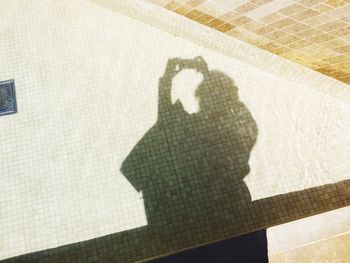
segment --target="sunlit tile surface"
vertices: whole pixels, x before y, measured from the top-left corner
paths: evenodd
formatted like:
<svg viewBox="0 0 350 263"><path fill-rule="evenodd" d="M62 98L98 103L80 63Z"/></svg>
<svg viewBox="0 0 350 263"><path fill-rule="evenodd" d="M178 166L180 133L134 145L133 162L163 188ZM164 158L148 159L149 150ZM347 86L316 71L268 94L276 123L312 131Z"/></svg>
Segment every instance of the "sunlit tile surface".
<svg viewBox="0 0 350 263"><path fill-rule="evenodd" d="M350 42L348 37L350 33L350 0L345 0L251 0L235 1L207 0L197 1L193 0L183 1L177 5L172 4L181 1L161 0L147 0L181 14L193 20L254 45L301 64L346 83L350 84ZM291 37L298 38L302 41L297 44L292 41L281 41L280 37L276 32L282 32ZM331 59L335 56L340 56L342 61ZM258 30L260 37L253 35ZM224 26L218 27L218 20ZM177 12L185 8L187 12ZM247 32L241 33L243 27ZM254 23L253 28L247 25ZM193 18L194 13L199 14ZM215 23L210 23L215 20Z"/></svg>
<svg viewBox="0 0 350 263"><path fill-rule="evenodd" d="M192 247L349 205L349 163L350 96L347 85L218 32L209 29L148 2L112 1L92 1L2 0L0 10L7 10L0 18L0 79L15 79L18 113L0 118L0 209L0 258L15 262L133 262ZM282 15L268 17L272 25L261 25L241 12L251 12L270 1L252 1L250 5L243 2L224 18L249 27L237 30L236 26L227 32L234 35L253 31L250 37L259 39L261 45L270 45L265 37L276 22L290 31L301 33L300 26ZM277 53L292 52L295 45L313 51L303 38L297 39L286 34L291 43L276 46ZM197 11L190 13L192 17L224 31L232 24L202 19L212 15ZM162 4L177 7L179 14L200 5L205 1L175 1ZM325 63L347 64L346 55L338 55L321 60ZM319 29L322 37L329 39L326 26ZM208 6L217 6L212 0Z"/></svg>

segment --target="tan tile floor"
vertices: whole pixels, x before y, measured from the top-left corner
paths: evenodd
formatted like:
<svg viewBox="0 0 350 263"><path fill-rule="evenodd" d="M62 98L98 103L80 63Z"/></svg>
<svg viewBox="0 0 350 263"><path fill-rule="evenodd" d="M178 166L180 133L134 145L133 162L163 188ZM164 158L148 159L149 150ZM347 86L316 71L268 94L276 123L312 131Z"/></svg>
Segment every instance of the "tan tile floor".
<svg viewBox="0 0 350 263"><path fill-rule="evenodd" d="M311 68L317 71L349 84L350 80L350 43L349 39L350 31L350 0L344 0L250 0L236 1L214 0L184 0L180 1L166 0L147 0L228 35L234 37Z"/></svg>

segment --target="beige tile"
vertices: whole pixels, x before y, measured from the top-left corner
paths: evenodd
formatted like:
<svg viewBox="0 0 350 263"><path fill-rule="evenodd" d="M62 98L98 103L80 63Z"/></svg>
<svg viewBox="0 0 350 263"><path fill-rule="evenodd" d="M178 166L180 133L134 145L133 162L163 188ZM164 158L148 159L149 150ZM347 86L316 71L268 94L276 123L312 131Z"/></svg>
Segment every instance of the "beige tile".
<svg viewBox="0 0 350 263"><path fill-rule="evenodd" d="M338 37L344 37L350 34L350 25L340 28L337 29L333 31L330 31L330 34L334 35Z"/></svg>
<svg viewBox="0 0 350 263"><path fill-rule="evenodd" d="M344 235L324 240L305 246L290 250L284 253L287 262L309 263L312 262L327 262L346 263L350 262L350 234L346 234ZM345 80L347 78L342 78Z"/></svg>
<svg viewBox="0 0 350 263"><path fill-rule="evenodd" d="M213 19L215 18L207 14L204 14L198 17L193 19L194 20L200 23L204 24L208 22Z"/></svg>
<svg viewBox="0 0 350 263"><path fill-rule="evenodd" d="M262 35L266 35L276 30L276 28L271 26L265 25L267 26L264 26L260 28L255 31L253 31L257 34Z"/></svg>
<svg viewBox="0 0 350 263"><path fill-rule="evenodd" d="M264 26L264 24L254 20L251 21L240 26L243 28L250 31L254 31Z"/></svg>
<svg viewBox="0 0 350 263"><path fill-rule="evenodd" d="M307 7L310 7L315 5L319 3L321 1L319 0L299 0L298 3Z"/></svg>
<svg viewBox="0 0 350 263"><path fill-rule="evenodd" d="M230 11L218 17L220 19L227 22L230 22L235 19L241 16L242 15L234 11Z"/></svg>
<svg viewBox="0 0 350 263"><path fill-rule="evenodd" d="M286 16L290 16L295 14L300 13L307 10L308 9L304 6L298 4L295 4L288 6L278 11L280 13Z"/></svg>
<svg viewBox="0 0 350 263"><path fill-rule="evenodd" d="M189 6L196 7L201 4L205 2L207 0L189 0L187 3Z"/></svg>
<svg viewBox="0 0 350 263"><path fill-rule="evenodd" d="M271 26L273 26L280 29L295 24L296 22L295 20L288 18L284 18L282 19L277 21L271 24Z"/></svg>
<svg viewBox="0 0 350 263"><path fill-rule="evenodd" d="M255 4L251 2L247 2L247 3L236 8L233 10L235 11L239 13L240 13L244 14L257 8L258 8L258 5Z"/></svg>
<svg viewBox="0 0 350 263"><path fill-rule="evenodd" d="M317 15L321 14L320 13L316 11L311 9L307 9L307 10L300 13L296 14L290 17L293 19L299 21L305 20Z"/></svg>
<svg viewBox="0 0 350 263"><path fill-rule="evenodd" d="M229 23L226 23L217 28L218 31L222 32L226 32L233 29L235 27Z"/></svg>
<svg viewBox="0 0 350 263"><path fill-rule="evenodd" d="M304 24L300 23L298 23L298 22L290 26L283 28L284 31L291 34L295 34L301 31L307 30L310 27Z"/></svg>
<svg viewBox="0 0 350 263"><path fill-rule="evenodd" d="M340 7L346 4L346 1L342 0L329 0L324 3L326 4L336 8L339 7Z"/></svg>
<svg viewBox="0 0 350 263"><path fill-rule="evenodd" d="M229 22L231 23L231 24L235 26L239 26L249 22L251 21L251 19L245 16L240 16L242 17L239 17Z"/></svg>
<svg viewBox="0 0 350 263"><path fill-rule="evenodd" d="M282 38L284 38L290 35L282 30L277 30L275 31L274 31L271 33L264 36L265 37L271 40L276 40Z"/></svg>
<svg viewBox="0 0 350 263"><path fill-rule="evenodd" d="M269 263L287 263L283 254L281 253L279 254L277 254L269 255Z"/></svg>
<svg viewBox="0 0 350 263"><path fill-rule="evenodd" d="M316 27L329 22L333 21L334 19L326 15L322 14L315 16L309 19L304 20L303 23L307 24L311 26Z"/></svg>
<svg viewBox="0 0 350 263"><path fill-rule="evenodd" d="M334 7L321 3L320 4L313 6L312 9L321 13L326 13L334 9L332 8Z"/></svg>
<svg viewBox="0 0 350 263"><path fill-rule="evenodd" d="M266 24L270 24L276 21L280 20L285 17L283 16L282 15L277 13L274 13L263 17L258 20L261 22L262 22Z"/></svg>
<svg viewBox="0 0 350 263"><path fill-rule="evenodd" d="M309 28L309 29L304 30L297 33L296 36L300 37L301 38L310 38L314 36L323 34L325 33L317 29L313 28Z"/></svg>
<svg viewBox="0 0 350 263"><path fill-rule="evenodd" d="M296 42L297 41L301 39L293 35L290 35L288 36L277 40L275 41L281 44L286 45L290 43Z"/></svg>
<svg viewBox="0 0 350 263"><path fill-rule="evenodd" d="M347 26L347 24L339 20L337 20L329 22L317 27L317 29L327 32L335 31L336 30Z"/></svg>

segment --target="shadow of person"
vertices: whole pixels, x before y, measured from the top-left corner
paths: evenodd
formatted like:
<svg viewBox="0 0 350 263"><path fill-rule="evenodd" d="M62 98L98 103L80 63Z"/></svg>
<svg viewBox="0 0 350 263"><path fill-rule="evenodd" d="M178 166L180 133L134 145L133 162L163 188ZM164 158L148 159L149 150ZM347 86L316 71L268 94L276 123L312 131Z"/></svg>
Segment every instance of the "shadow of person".
<svg viewBox="0 0 350 263"><path fill-rule="evenodd" d="M232 224L234 220L241 221L242 212L246 210L244 204L252 202L249 191L243 180L249 172L249 156L257 137L257 126L248 109L239 99L238 90L231 78L221 72L213 70L209 71L203 59L198 58L191 60L173 59L169 61L164 75L159 81L159 105L157 122L136 145L122 164L121 170L124 175L137 190L142 192L147 216L148 225L166 229L175 233L184 231L196 232L196 229L212 231L217 228L217 224ZM171 99L171 81L182 69L193 68L203 74L203 81L198 87L195 94L199 101L199 112L192 114L187 114L179 100L173 105ZM236 211L240 212L239 218Z"/></svg>
<svg viewBox="0 0 350 263"><path fill-rule="evenodd" d="M311 213L336 207L329 197L320 196L321 187L274 197L252 202L249 191L243 179L250 172L249 163L250 153L257 139L258 129L255 121L246 106L239 100L238 89L231 78L219 71L209 70L206 63L200 56L192 60L187 60L176 58L168 61L164 76L159 81L158 119L156 123L143 137L132 150L121 166L121 171L137 191L142 191L148 224L147 228L159 234L156 238L166 244L170 240L181 240L182 244L192 244L223 238L229 233L244 233L307 216ZM171 95L172 79L184 69L195 69L203 75L203 80L194 93L199 101L199 112L192 114L187 113L179 100L172 104ZM254 244L250 253L257 248L255 239L260 240L260 262L267 262L267 247L266 230L251 233L249 237L254 242L246 243L247 247L238 246L238 250L249 250L250 244ZM336 187L324 186L325 190L339 191ZM306 207L299 207L301 203Z"/></svg>
<svg viewBox="0 0 350 263"><path fill-rule="evenodd" d="M228 245L210 254L215 244L209 248L196 250L195 261L183 253L172 262L267 262L267 251L266 228L334 209L350 205L350 184L349 180L274 196L253 201L244 180L250 170L249 161L250 154L257 140L258 130L256 123L246 106L239 100L238 89L231 78L219 71L209 70L202 57L191 60L169 59L164 75L159 81L158 120L133 148L122 164L120 170L138 192L142 192L148 222L146 226L115 233L97 238L12 258L5 262L83 262L134 262L225 239ZM171 90L172 80L182 69L195 69L203 75L203 80L196 90L200 110L193 114L187 113L179 101L171 103ZM226 261L218 261L216 255L223 255L227 250L230 256ZM204 255L205 260L198 260L198 255ZM238 235L244 235L234 239L227 239Z"/></svg>

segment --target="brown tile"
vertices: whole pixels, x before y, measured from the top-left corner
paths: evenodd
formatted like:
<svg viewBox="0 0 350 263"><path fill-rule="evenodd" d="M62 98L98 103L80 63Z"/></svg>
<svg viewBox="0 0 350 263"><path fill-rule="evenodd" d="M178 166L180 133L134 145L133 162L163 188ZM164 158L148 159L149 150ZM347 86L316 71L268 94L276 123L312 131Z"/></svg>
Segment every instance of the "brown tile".
<svg viewBox="0 0 350 263"><path fill-rule="evenodd" d="M264 26L260 28L255 31L253 31L257 34L261 35L265 35L270 33L276 30L277 29L271 26L265 25L267 26Z"/></svg>
<svg viewBox="0 0 350 263"><path fill-rule="evenodd" d="M326 4L336 8L339 7L340 7L346 4L346 1L342 0L329 0L324 3Z"/></svg>
<svg viewBox="0 0 350 263"><path fill-rule="evenodd" d="M225 22L219 19L215 18L216 19L210 20L208 23L204 24L212 28L216 28L224 24Z"/></svg>
<svg viewBox="0 0 350 263"><path fill-rule="evenodd" d="M194 19L204 14L200 11L195 9L185 15L187 17L191 19Z"/></svg>
<svg viewBox="0 0 350 263"><path fill-rule="evenodd" d="M249 22L251 21L251 19L245 16L241 16L241 17L235 19L229 22L231 23L231 24L235 26L239 26Z"/></svg>
<svg viewBox="0 0 350 263"><path fill-rule="evenodd" d="M181 5L179 2L175 1L171 1L165 5L163 6L166 8L170 10L174 10L180 7Z"/></svg>
<svg viewBox="0 0 350 263"><path fill-rule="evenodd" d="M347 24L339 20L334 20L336 21L329 22L317 27L318 29L328 32L330 32L343 27L347 26Z"/></svg>
<svg viewBox="0 0 350 263"><path fill-rule="evenodd" d="M190 12L191 10L192 12L192 7L186 6L188 5L184 5L175 10L175 12L181 15L184 15Z"/></svg>
<svg viewBox="0 0 350 263"><path fill-rule="evenodd" d="M268 15L259 19L259 21L264 23L266 24L270 24L276 21L280 20L285 17L283 16L282 15L277 13L273 13L273 14Z"/></svg>
<svg viewBox="0 0 350 263"><path fill-rule="evenodd" d="M217 28L218 31L222 32L226 32L233 29L234 27L234 26L228 23L226 23Z"/></svg>
<svg viewBox="0 0 350 263"><path fill-rule="evenodd" d="M207 1L208 0L189 0L187 3L187 5L194 7L196 7L201 4Z"/></svg>
<svg viewBox="0 0 350 263"><path fill-rule="evenodd" d="M297 22L296 21L288 18L284 18L271 24L271 26L273 26L280 29L283 28L284 28L293 24Z"/></svg>
<svg viewBox="0 0 350 263"><path fill-rule="evenodd" d="M285 38L285 37L289 36L289 34L281 30L277 30L273 32L264 36L265 37L271 40L276 40L281 38Z"/></svg>
<svg viewBox="0 0 350 263"><path fill-rule="evenodd" d="M293 35L290 35L288 36L277 40L275 41L281 44L286 45L290 43L296 42L297 41L301 39Z"/></svg>
<svg viewBox="0 0 350 263"><path fill-rule="evenodd" d="M234 11L238 12L239 13L244 14L248 12L257 8L259 6L251 2L247 2L247 3L240 6L234 9Z"/></svg>
<svg viewBox="0 0 350 263"><path fill-rule="evenodd" d="M205 24L209 22L211 20L215 18L207 14L204 14L194 19L196 21L200 23Z"/></svg>
<svg viewBox="0 0 350 263"><path fill-rule="evenodd" d="M314 10L310 9L307 10L300 13L296 14L290 18L292 18L296 20L296 21L300 21L311 18L312 17L320 14L320 13Z"/></svg>
<svg viewBox="0 0 350 263"><path fill-rule="evenodd" d="M287 32L287 33L294 34L298 33L299 32L304 30L309 29L309 26L306 25L301 23L296 23L292 25L284 28L283 30Z"/></svg>
<svg viewBox="0 0 350 263"><path fill-rule="evenodd" d="M228 12L219 17L218 18L224 21L229 22L230 22L235 19L241 16L242 15L238 13L233 11L229 11L231 12Z"/></svg>
<svg viewBox="0 0 350 263"><path fill-rule="evenodd" d="M307 8L298 4L293 4L291 5L286 7L279 10L278 12L286 16L290 16L294 14L302 12L306 10L307 10Z"/></svg>

